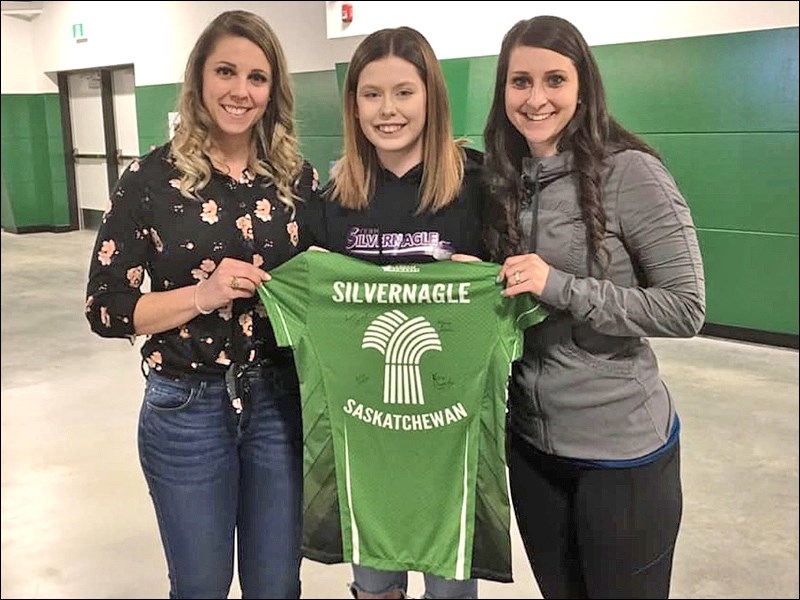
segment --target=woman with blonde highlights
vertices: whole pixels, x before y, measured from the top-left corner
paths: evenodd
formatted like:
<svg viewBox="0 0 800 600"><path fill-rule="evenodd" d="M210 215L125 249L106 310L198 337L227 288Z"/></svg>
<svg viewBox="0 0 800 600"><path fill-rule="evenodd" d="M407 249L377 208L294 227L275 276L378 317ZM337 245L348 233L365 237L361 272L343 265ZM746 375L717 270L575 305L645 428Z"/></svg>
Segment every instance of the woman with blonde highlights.
<svg viewBox="0 0 800 600"><path fill-rule="evenodd" d="M171 598L226 598L231 587L235 549L239 580L244 598L298 598L302 499L302 434L298 384L292 354L278 347L262 306L253 297L257 286L269 278L268 271L300 252L303 232L296 218L296 207L316 193L316 172L298 153L293 120L294 101L285 59L275 33L261 17L243 10L221 13L204 29L189 57L179 103L180 119L174 139L132 163L117 184L97 236L87 284L86 315L94 332L103 337L130 338L146 336L141 352L147 374L138 432L140 461L154 505L168 567ZM149 291L143 289L145 274L149 277Z"/></svg>

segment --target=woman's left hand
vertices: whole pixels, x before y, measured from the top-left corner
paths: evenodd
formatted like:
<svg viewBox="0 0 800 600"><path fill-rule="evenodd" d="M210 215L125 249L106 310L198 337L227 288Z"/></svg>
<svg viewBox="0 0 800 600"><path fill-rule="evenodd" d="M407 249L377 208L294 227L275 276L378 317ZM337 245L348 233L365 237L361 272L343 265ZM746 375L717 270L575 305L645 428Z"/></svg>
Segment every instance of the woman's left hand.
<svg viewBox="0 0 800 600"><path fill-rule="evenodd" d="M497 280L506 282L504 296L514 296L526 292L539 296L544 289L551 267L535 253L512 256L506 259L502 266Z"/></svg>

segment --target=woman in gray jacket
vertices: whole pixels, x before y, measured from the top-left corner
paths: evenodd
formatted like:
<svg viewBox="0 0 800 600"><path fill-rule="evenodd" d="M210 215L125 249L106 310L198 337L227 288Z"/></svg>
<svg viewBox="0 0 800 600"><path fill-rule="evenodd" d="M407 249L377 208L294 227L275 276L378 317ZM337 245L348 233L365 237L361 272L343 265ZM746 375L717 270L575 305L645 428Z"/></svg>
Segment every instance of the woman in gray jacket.
<svg viewBox="0 0 800 600"><path fill-rule="evenodd" d="M522 539L544 598L667 598L674 548L681 518L682 498L679 464L679 423L673 398L660 378L657 361L646 336L691 337L699 331L705 314L704 274L695 229L688 206L656 152L609 116L599 69L583 36L571 23L557 17L543 16L517 23L504 38L498 61L493 102L485 131L486 158L494 197L486 238L495 259L504 263L500 274L507 296L530 292L552 308L552 317L526 334L524 356L514 367L509 390L509 466L512 496Z"/></svg>

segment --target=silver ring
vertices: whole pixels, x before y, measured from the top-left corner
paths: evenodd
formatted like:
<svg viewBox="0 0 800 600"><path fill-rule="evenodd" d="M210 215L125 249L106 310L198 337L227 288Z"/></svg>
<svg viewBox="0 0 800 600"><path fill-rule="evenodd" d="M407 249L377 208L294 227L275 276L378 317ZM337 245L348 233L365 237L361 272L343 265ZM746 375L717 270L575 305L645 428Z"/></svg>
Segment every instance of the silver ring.
<svg viewBox="0 0 800 600"><path fill-rule="evenodd" d="M514 272L514 283L517 284L521 284L520 273L518 270Z"/></svg>
<svg viewBox="0 0 800 600"><path fill-rule="evenodd" d="M239 289L240 285L239 284L239 278L235 275L231 277L230 287L235 290Z"/></svg>

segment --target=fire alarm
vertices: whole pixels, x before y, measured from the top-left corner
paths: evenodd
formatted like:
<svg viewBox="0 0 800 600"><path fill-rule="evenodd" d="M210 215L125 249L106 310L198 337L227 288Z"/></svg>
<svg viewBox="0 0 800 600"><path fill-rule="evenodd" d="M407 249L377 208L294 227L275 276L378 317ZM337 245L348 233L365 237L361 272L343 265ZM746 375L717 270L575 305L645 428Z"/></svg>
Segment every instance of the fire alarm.
<svg viewBox="0 0 800 600"><path fill-rule="evenodd" d="M351 23L353 19L353 7L352 3L343 3L341 9L341 19L343 23Z"/></svg>

